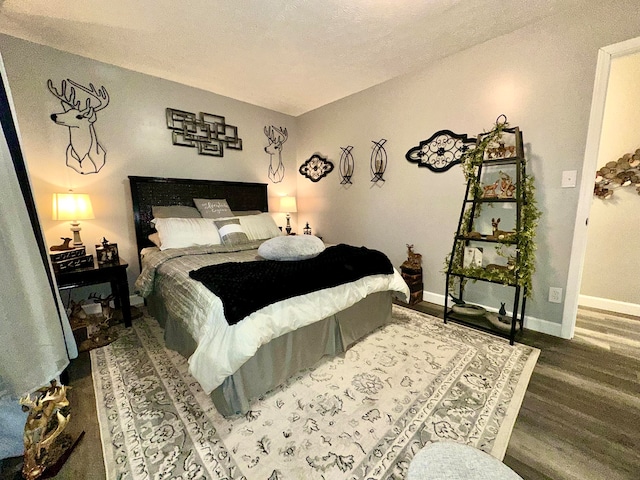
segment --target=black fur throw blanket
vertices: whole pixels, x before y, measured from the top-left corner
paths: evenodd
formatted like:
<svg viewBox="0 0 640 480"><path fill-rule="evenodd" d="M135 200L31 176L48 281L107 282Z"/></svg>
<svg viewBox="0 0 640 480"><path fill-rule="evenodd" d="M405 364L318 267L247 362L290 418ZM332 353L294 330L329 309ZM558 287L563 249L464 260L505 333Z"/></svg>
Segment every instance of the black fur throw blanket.
<svg viewBox="0 0 640 480"><path fill-rule="evenodd" d="M204 267L190 272L190 277L201 282L222 300L226 320L231 326L252 313L266 306L282 300L347 283L371 275L393 273L393 267L389 259L380 251L340 244L327 248L314 258L297 261L285 261L265 260L249 262L232 262Z"/></svg>

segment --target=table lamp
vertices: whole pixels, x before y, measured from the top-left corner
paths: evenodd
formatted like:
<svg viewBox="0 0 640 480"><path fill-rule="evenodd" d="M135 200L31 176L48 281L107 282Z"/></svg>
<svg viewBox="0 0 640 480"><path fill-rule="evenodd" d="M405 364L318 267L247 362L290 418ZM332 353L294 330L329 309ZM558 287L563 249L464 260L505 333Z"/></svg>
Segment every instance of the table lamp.
<svg viewBox="0 0 640 480"><path fill-rule="evenodd" d="M290 213L294 213L297 212L296 198L289 196L284 196L280 198L280 209L279 207L280 212L286 213L286 230L288 236L291 232L290 217Z"/></svg>
<svg viewBox="0 0 640 480"><path fill-rule="evenodd" d="M70 192L68 193L53 193L53 212L52 216L53 220L66 220L71 222L71 230L73 233L73 247L83 246L80 236L79 220L95 219L90 198L88 194L82 194Z"/></svg>

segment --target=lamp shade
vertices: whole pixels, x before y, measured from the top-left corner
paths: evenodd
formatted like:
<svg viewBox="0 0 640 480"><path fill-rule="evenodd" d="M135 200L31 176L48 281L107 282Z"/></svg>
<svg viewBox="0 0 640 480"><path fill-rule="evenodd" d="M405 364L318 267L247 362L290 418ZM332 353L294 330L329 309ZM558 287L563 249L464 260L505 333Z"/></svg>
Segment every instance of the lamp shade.
<svg viewBox="0 0 640 480"><path fill-rule="evenodd" d="M73 221L91 219L95 219L90 198L88 194L70 193L53 193L53 211L52 216L53 220L62 220Z"/></svg>
<svg viewBox="0 0 640 480"><path fill-rule="evenodd" d="M289 196L285 196L280 198L280 212L291 213L297 212L296 198Z"/></svg>

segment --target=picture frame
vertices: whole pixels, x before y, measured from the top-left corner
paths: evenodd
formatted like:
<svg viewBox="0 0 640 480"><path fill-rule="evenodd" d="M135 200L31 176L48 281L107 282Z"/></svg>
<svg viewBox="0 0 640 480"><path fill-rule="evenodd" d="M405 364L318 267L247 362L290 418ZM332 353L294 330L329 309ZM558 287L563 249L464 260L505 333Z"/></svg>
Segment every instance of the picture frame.
<svg viewBox="0 0 640 480"><path fill-rule="evenodd" d="M96 245L96 254L97 262L99 266L106 265L110 265L119 263L119 259L118 250L117 244L113 243L114 244L104 244Z"/></svg>
<svg viewBox="0 0 640 480"><path fill-rule="evenodd" d="M479 247L465 247L464 251L463 264L463 268L481 268L482 266L483 249Z"/></svg>

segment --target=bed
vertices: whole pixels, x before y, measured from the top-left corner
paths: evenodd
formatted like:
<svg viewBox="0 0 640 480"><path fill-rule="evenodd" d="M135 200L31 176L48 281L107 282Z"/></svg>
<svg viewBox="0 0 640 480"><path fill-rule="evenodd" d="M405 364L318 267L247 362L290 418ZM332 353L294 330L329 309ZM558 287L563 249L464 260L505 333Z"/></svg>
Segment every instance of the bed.
<svg viewBox="0 0 640 480"><path fill-rule="evenodd" d="M257 249L267 242L261 230L239 245L203 244L181 248L159 248L154 225L154 211L157 217L161 207L193 211L194 199L226 200L234 217L246 227L268 215L268 203L267 184L150 177L130 176L134 223L141 268L141 273L135 288L145 299L149 313L163 326L166 345L189 359L189 371L200 383L204 391L210 394L217 409L224 416L246 413L251 409L251 401L281 384L300 370L313 366L322 356L339 354L363 337L390 320L393 297L406 301L409 295L408 287L394 267L392 273L371 275L350 282L269 304L232 325L227 322L221 299L200 282L191 278L190 273L206 266L260 260ZM181 222L172 220L156 220L158 229L168 222ZM208 220L186 221L210 224Z"/></svg>

